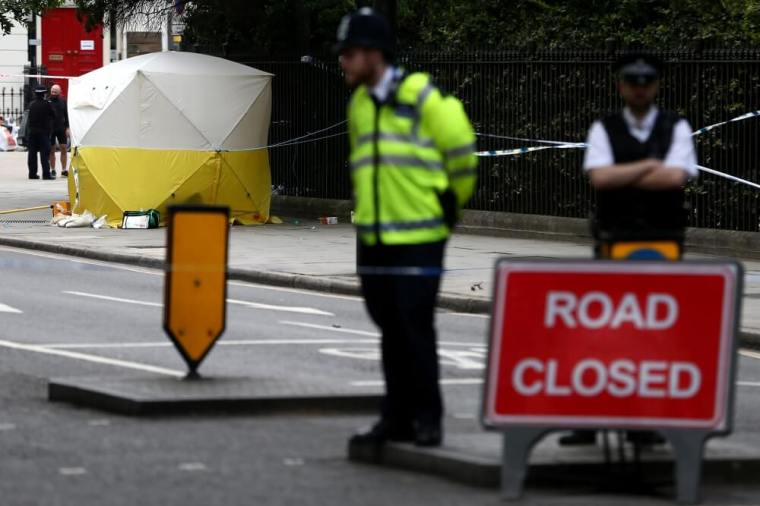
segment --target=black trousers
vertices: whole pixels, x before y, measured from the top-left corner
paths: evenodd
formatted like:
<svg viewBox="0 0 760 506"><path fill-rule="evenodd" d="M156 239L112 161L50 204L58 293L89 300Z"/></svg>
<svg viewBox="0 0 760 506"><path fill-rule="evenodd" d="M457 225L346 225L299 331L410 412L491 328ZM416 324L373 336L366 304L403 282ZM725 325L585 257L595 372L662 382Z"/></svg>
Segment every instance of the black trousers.
<svg viewBox="0 0 760 506"><path fill-rule="evenodd" d="M51 177L49 158L51 149L50 140L50 133L30 133L27 139L28 157L28 171L30 176L36 176L38 173L37 157L39 153L42 168L42 173L43 177Z"/></svg>
<svg viewBox="0 0 760 506"><path fill-rule="evenodd" d="M443 414L443 404L439 384L439 368L434 320L437 295L439 291L445 241L430 244L395 246L364 246L359 243L358 260L363 294L369 314L381 331L382 366L385 379L386 391L381 410L383 420L397 426L407 426L415 422L427 425L439 425Z"/></svg>

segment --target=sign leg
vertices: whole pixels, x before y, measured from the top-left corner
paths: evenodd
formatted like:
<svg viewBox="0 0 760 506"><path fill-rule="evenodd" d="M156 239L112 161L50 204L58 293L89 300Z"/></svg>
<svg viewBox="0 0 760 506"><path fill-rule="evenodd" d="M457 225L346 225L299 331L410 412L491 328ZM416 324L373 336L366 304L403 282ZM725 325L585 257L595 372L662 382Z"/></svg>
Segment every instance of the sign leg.
<svg viewBox="0 0 760 506"><path fill-rule="evenodd" d="M682 429L678 430L663 430L662 434L666 437L673 447L675 461L676 499L680 504L696 504L700 502L700 485L703 453L705 441L709 435L708 431L698 430Z"/></svg>
<svg viewBox="0 0 760 506"><path fill-rule="evenodd" d="M505 430L503 436L503 447L501 479L501 496L503 500L518 500L522 494L525 479L527 472L529 455L532 448L544 435L547 431L543 429L512 427Z"/></svg>

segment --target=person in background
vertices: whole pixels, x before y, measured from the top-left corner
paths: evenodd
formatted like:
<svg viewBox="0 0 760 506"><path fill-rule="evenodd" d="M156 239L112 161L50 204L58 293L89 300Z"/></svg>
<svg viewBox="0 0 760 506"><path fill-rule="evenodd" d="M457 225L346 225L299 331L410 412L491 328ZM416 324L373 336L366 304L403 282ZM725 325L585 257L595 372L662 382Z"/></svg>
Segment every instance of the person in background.
<svg viewBox="0 0 760 506"><path fill-rule="evenodd" d="M56 178L51 173L49 161L50 157L50 140L56 115L53 105L44 98L47 90L44 86L39 86L34 89L35 98L28 109L27 130L28 166L28 179L39 179L37 158L39 154L42 167L42 180L52 180Z"/></svg>
<svg viewBox="0 0 760 506"><path fill-rule="evenodd" d="M70 137L69 122L66 100L61 95L61 87L56 84L51 87L49 100L56 113L56 118L53 125L53 130L50 140L51 148L49 161L51 169L51 176L56 177L56 164L55 153L56 149L60 152L61 172L62 176L68 176L67 163L68 141Z"/></svg>

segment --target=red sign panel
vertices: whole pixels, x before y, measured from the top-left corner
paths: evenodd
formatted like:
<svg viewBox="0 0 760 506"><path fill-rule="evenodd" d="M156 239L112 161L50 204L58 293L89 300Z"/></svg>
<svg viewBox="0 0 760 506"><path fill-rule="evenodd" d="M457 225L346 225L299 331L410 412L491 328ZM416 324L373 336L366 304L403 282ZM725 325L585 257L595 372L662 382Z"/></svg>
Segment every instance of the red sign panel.
<svg viewBox="0 0 760 506"><path fill-rule="evenodd" d="M740 299L741 267L735 263L539 261L501 261L497 266L495 301L484 405L484 423L489 426L602 427L671 427L725 430L728 423L737 305Z"/></svg>

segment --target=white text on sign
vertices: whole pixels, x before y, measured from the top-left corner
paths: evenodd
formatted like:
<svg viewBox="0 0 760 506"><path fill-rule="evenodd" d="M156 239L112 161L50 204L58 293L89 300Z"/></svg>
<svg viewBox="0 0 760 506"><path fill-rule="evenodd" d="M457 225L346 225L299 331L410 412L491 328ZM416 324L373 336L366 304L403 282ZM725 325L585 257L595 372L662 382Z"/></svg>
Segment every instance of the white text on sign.
<svg viewBox="0 0 760 506"><path fill-rule="evenodd" d="M624 293L619 300L615 300L608 294L598 291L592 291L579 296L569 291L549 291L547 295L544 321L545 327L552 328L561 325L567 328L601 329L607 327L616 329L628 323L637 329L652 330L665 330L673 326L678 319L679 307L675 297L662 293L652 293L647 295L642 304L634 293Z"/></svg>
<svg viewBox="0 0 760 506"><path fill-rule="evenodd" d="M555 359L542 360L535 358L526 358L517 363L512 372L512 385L515 391L524 396L544 395L557 397L575 395L586 397L595 397L606 393L614 397L622 398L629 397L685 399L694 397L699 391L702 383L702 375L700 369L694 363L688 362L646 361L636 362L626 359L615 360L607 364L599 360L591 358L583 359L575 364L569 374L570 382L563 384L557 380L561 375L559 361Z"/></svg>

